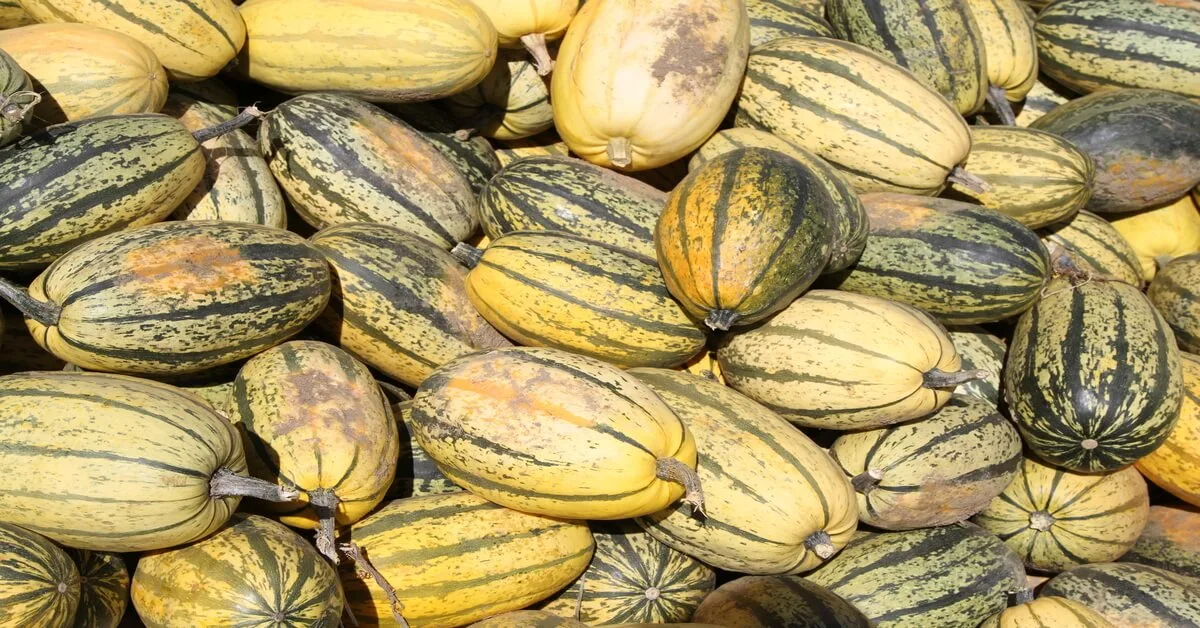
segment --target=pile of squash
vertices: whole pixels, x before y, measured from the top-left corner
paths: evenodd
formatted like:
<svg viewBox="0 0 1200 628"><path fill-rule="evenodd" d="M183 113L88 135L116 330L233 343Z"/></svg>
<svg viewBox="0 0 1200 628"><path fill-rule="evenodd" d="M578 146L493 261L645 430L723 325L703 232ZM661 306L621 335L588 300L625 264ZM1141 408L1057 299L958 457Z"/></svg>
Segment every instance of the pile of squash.
<svg viewBox="0 0 1200 628"><path fill-rule="evenodd" d="M392 626L489 628L676 625L702 628L1200 626L1200 0L0 0L0 592L0 627Z"/></svg>

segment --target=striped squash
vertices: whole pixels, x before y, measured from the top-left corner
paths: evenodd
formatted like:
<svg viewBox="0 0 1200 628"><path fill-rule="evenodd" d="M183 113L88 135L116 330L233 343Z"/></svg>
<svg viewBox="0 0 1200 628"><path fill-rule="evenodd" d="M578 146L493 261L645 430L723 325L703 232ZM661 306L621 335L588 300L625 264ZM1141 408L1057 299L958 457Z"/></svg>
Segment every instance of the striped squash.
<svg viewBox="0 0 1200 628"><path fill-rule="evenodd" d="M1029 127L1034 121L1060 105L1064 104L1075 97L1072 92L1043 74L1039 74L1035 82L1026 96L1016 116L1016 125L1023 127Z"/></svg>
<svg viewBox="0 0 1200 628"><path fill-rule="evenodd" d="M1191 195L1184 195L1176 201L1143 211L1118 215L1113 217L1111 224L1135 252L1142 275L1147 282L1153 281L1159 269L1165 266L1175 258L1200 252L1200 204Z"/></svg>
<svg viewBox="0 0 1200 628"><path fill-rule="evenodd" d="M167 75L152 50L140 42L124 34L90 25L68 23L64 24L38 24L0 31L0 48L12 56L38 86L42 99L34 109L30 122L34 128L91 117L120 114L158 112L166 101L168 87Z"/></svg>
<svg viewBox="0 0 1200 628"><path fill-rule="evenodd" d="M688 155L716 130L736 97L749 49L749 23L743 0L660 0L649 4L631 0L607 0L583 5L559 47L556 71L550 81L556 131L576 155L598 165L631 171L647 170L668 164Z"/></svg>
<svg viewBox="0 0 1200 628"><path fill-rule="evenodd" d="M87 24L122 33L148 46L160 61L173 81L195 81L214 76L235 58L245 41L245 28L236 6L227 0L189 0L185 2L142 2L130 0L116 0L109 2L96 2L89 0L20 0L23 7L33 18L44 23L62 22Z"/></svg>
<svg viewBox="0 0 1200 628"><path fill-rule="evenodd" d="M660 542L631 521L599 522L590 524L595 544L595 551L588 569L570 586L537 607L560 617L575 617L578 606L578 618L587 625L606 625L629 622L634 623L660 624L687 620L715 586L715 572L705 564Z"/></svg>
<svg viewBox="0 0 1200 628"><path fill-rule="evenodd" d="M227 134L207 140L200 144L205 163L204 176L172 214L179 220L223 220L254 223L286 229L286 209L283 196L254 139L244 131L236 129ZM162 112L179 120L192 133L221 123L231 117L225 106L202 101L172 90Z"/></svg>
<svg viewBox="0 0 1200 628"><path fill-rule="evenodd" d="M925 0L826 0L826 15L836 37L868 47L909 71L923 84L933 89L946 98L964 115L975 113L982 108L988 85L988 59L985 55L983 38L966 2L932 2ZM891 86L879 85L883 90Z"/></svg>
<svg viewBox="0 0 1200 628"><path fill-rule="evenodd" d="M317 229L350 222L372 222L392 225L448 248L472 235L477 227L477 202L466 178L452 162L412 127L376 106L343 94L321 93L296 97L281 104L264 120L258 134L259 147L277 181L300 216Z"/></svg>
<svg viewBox="0 0 1200 628"><path fill-rule="evenodd" d="M234 381L241 363L236 362L200 372L186 374L179 376L154 376L154 380L179 388L200 398L219 413L228 417L236 416L230 404ZM91 372L71 363L54 370L70 372Z"/></svg>
<svg viewBox="0 0 1200 628"><path fill-rule="evenodd" d="M1043 298L1020 319L1014 331L1006 364L1004 388L1011 416L1016 422L1029 448L1048 463L1073 471L1098 472L1119 469L1152 452L1166 440L1178 416L1183 395L1180 359L1171 330L1146 297L1136 288L1125 283L1058 277L1048 283Z"/></svg>
<svg viewBox="0 0 1200 628"><path fill-rule="evenodd" d="M496 154L502 166L506 167L518 159L529 157L560 156L570 156L570 149L558 136L556 132L548 131L532 137L517 140L497 141Z"/></svg>
<svg viewBox="0 0 1200 628"><path fill-rule="evenodd" d="M11 29L36 23L37 21L24 10L21 5L19 0L0 0L0 30L5 29Z"/></svg>
<svg viewBox="0 0 1200 628"><path fill-rule="evenodd" d="M1120 558L1121 562L1132 562L1160 568L1200 580L1200 536L1197 532L1200 521L1200 507L1151 505L1147 525L1133 547Z"/></svg>
<svg viewBox="0 0 1200 628"><path fill-rule="evenodd" d="M486 184L502 167L497 153L486 138L473 136L463 140L459 133L461 126L439 108L431 103L404 103L385 105L386 110L396 115L419 132L466 176L474 195L478 196Z"/></svg>
<svg viewBox="0 0 1200 628"><path fill-rule="evenodd" d="M483 317L508 337L524 345L562 349L610 362L619 366L678 366L696 355L707 342L703 332L672 297L657 264L650 260L616 247L564 232L546 231L522 231L505 234L491 243L467 276L467 295Z"/></svg>
<svg viewBox="0 0 1200 628"><path fill-rule="evenodd" d="M1058 628L1116 628L1097 612L1076 601L1060 597L1048 596L1015 605L988 618L978 628L1044 628L1048 626L1054 626Z"/></svg>
<svg viewBox="0 0 1200 628"><path fill-rule="evenodd" d="M200 146L183 123L158 113L95 118L58 125L28 136L0 155L0 270L43 268L76 246L101 235L164 220L202 180L206 163Z"/></svg>
<svg viewBox="0 0 1200 628"><path fill-rule="evenodd" d="M711 329L723 331L756 323L782 310L811 285L830 260L833 215L848 213L849 209L835 208L829 181L783 153L759 148L746 148L724 153L698 167L671 193L654 231L658 263L670 292L694 318L701 320Z"/></svg>
<svg viewBox="0 0 1200 628"><path fill-rule="evenodd" d="M1025 459L1012 483L974 518L975 522L999 537L1018 554L1029 568L1054 573L1084 564L1115 561L1134 544L1146 524L1149 505L1146 483L1132 467L1101 474L1080 474L1049 466L1032 459Z"/></svg>
<svg viewBox="0 0 1200 628"><path fill-rule="evenodd" d="M1179 198L1200 182L1200 103L1184 96L1154 89L1113 89L1091 94L1062 105L1034 121L1029 127L1059 135L1093 159L1096 171L1092 196L1086 208L1097 213L1120 213L1153 207Z"/></svg>
<svg viewBox="0 0 1200 628"><path fill-rule="evenodd" d="M10 143L20 136L25 120L30 117L34 106L41 100L41 95L33 90L33 86L28 76L13 58L0 49L0 146Z"/></svg>
<svg viewBox="0 0 1200 628"><path fill-rule="evenodd" d="M336 279L331 307L318 319L318 326L346 351L406 385L416 387L438 367L463 354L511 345L472 306L466 292L466 270L438 246L391 226L367 223L350 223L324 229L312 237L312 245L328 259Z"/></svg>
<svg viewBox="0 0 1200 628"><path fill-rule="evenodd" d="M1183 384L1183 398L1178 420L1164 443L1136 462L1136 467L1145 477L1164 490L1189 503L1200 506L1200 356L1188 353L1181 353Z"/></svg>
<svg viewBox="0 0 1200 628"><path fill-rule="evenodd" d="M738 626L742 628L807 628L812 627L867 628L872 625L859 610L827 589L802 578L785 576L743 576L722 585L703 601L692 619L724 626Z"/></svg>
<svg viewBox="0 0 1200 628"><path fill-rule="evenodd" d="M546 76L555 67L545 43L560 39L567 30L580 5L579 0L472 0L488 17L497 30L499 46L505 48L525 48L535 61L537 75Z"/></svg>
<svg viewBox="0 0 1200 628"><path fill-rule="evenodd" d="M181 96L210 105L218 106L225 116L230 118L237 115L239 111L237 94L224 82L218 78L211 78L201 81L182 83L177 82L172 84L168 96L168 100L173 96Z"/></svg>
<svg viewBox="0 0 1200 628"><path fill-rule="evenodd" d="M1007 341L977 326L948 327L949 336L961 359L961 370L966 371L987 371L987 376L960 384L954 390L955 395L968 395L989 401L994 406L998 406L1000 399L1001 375L1007 351Z"/></svg>
<svg viewBox="0 0 1200 628"><path fill-rule="evenodd" d="M441 368L423 383L414 399L411 426L419 444L449 479L478 495L508 508L555 517L595 520L631 518L658 512L681 498L699 509L704 501L695 472L697 443L681 419L646 385L621 370L597 360L551 349L512 348L465 356ZM521 416L521 430L512 429L512 416Z"/></svg>
<svg viewBox="0 0 1200 628"><path fill-rule="evenodd" d="M121 554L68 549L68 553L72 558L80 574L81 590L74 626L78 628L116 628L120 624L128 605L130 590L130 576Z"/></svg>
<svg viewBox="0 0 1200 628"><path fill-rule="evenodd" d="M793 36L833 37L831 26L824 18L823 1L815 2L811 0L746 0L745 4L749 19L750 43L752 48L782 37Z"/></svg>
<svg viewBox="0 0 1200 628"><path fill-rule="evenodd" d="M1060 246L1078 268L1139 287L1143 284L1143 270L1137 253L1121 233L1100 216L1086 211L1081 211L1069 220L1052 225L1038 231L1048 247Z"/></svg>
<svg viewBox="0 0 1200 628"><path fill-rule="evenodd" d="M470 628L587 628L587 624L568 618L559 616L545 611L533 610L524 610L520 611L513 611L490 617L481 621L470 624Z"/></svg>
<svg viewBox="0 0 1200 628"><path fill-rule="evenodd" d="M16 627L33 626L51 628L66 628L72 626L80 598L80 575L75 565L65 552L43 536L9 523L0 523L0 621L3 625Z"/></svg>
<svg viewBox="0 0 1200 628"><path fill-rule="evenodd" d="M655 259L654 228L666 201L665 194L637 180L581 160L560 156L529 156L513 161L489 181L480 198L480 214L484 232L493 240L513 231L532 230L562 231L626 250L651 259Z"/></svg>
<svg viewBox="0 0 1200 628"><path fill-rule="evenodd" d="M296 502L270 505L282 523L304 529L317 529L317 549L336 564L338 560L334 545L335 525L347 526L367 515L384 497L395 475L399 446L397 428L391 408L367 367L337 348L319 341L290 341L252 357L236 375L231 403L246 442L247 460L251 473L261 479L297 488L302 492Z"/></svg>
<svg viewBox="0 0 1200 628"><path fill-rule="evenodd" d="M133 603L141 620L150 628L197 626L251 626L269 624L281 625L336 626L341 618L344 602L337 574L307 542L280 523L257 515L236 514L222 530L199 542L142 556L134 573L131 589Z"/></svg>
<svg viewBox="0 0 1200 628"><path fill-rule="evenodd" d="M488 75L476 86L448 97L445 101L446 108L469 131L500 140L530 137L554 127L553 113L549 100L549 86L538 73L535 64L523 56L510 53L501 55Z"/></svg>
<svg viewBox="0 0 1200 628"><path fill-rule="evenodd" d="M1042 131L1017 127L987 126L972 128L972 147L964 168L988 182L989 190L978 192L960 184L951 185L952 192L1014 218L1032 230L1072 218L1088 201L1095 176L1094 166L1090 158L1061 137Z"/></svg>
<svg viewBox="0 0 1200 628"><path fill-rule="evenodd" d="M920 420L876 430L847 433L839 437L828 452L849 478L857 494L859 519L864 523L887 530L902 530L951 524L963 520L981 510L1004 490L1016 475L1021 459L1021 440L1016 428L987 401L968 396L955 396L934 414Z"/></svg>
<svg viewBox="0 0 1200 628"><path fill-rule="evenodd" d="M1175 259L1163 267L1156 275L1147 290L1147 295L1171 328L1180 349L1192 352L1200 352L1200 296L1193 287L1200 286L1200 253L1194 253Z"/></svg>
<svg viewBox="0 0 1200 628"><path fill-rule="evenodd" d="M695 170L721 155L742 148L761 148L783 153L804 165L811 175L819 179L832 198L829 231L831 254L823 272L833 272L843 270L856 262L864 249L868 233L867 216L856 192L846 177L822 158L792 142L763 131L747 128L734 128L717 132L694 154L689 162L689 170Z"/></svg>
<svg viewBox="0 0 1200 628"><path fill-rule="evenodd" d="M729 385L801 426L837 430L868 429L923 417L945 405L956 385L980 375L960 371L960 359L945 329L922 311L886 299L830 290L811 290L762 326L734 336L717 352L722 372Z"/></svg>
<svg viewBox="0 0 1200 628"><path fill-rule="evenodd" d="M399 452L395 478L387 494L387 498L403 498L459 492L464 490L445 477L421 447L412 433L411 422L411 399L391 405L396 422L399 436Z"/></svg>
<svg viewBox="0 0 1200 628"><path fill-rule="evenodd" d="M1086 93L1114 87L1143 87L1167 90L1190 96L1200 96L1200 2L1192 0L1064 0L1040 12L1037 17L1036 28L1039 54L1042 66L1048 74L1077 92Z"/></svg>
<svg viewBox="0 0 1200 628"><path fill-rule="evenodd" d="M809 581L824 587L851 603L879 628L898 626L972 626L1005 608L1008 593L1024 588L1025 576L1020 560L1003 542L976 526L965 524L871 535L854 541L827 565L808 577Z"/></svg>
<svg viewBox="0 0 1200 628"><path fill-rule="evenodd" d="M547 597L569 584L585 570L593 553L593 539L585 523L540 517L504 508L465 492L394 500L350 528L349 537L393 586L403 606L403 617L411 625L427 628L451 628L504 612L520 609ZM347 604L362 625L396 626L388 598L374 582L347 567L341 573Z"/></svg>
<svg viewBox="0 0 1200 628"><path fill-rule="evenodd" d="M957 325L993 322L1013 317L1028 309L1038 299L1049 272L1048 253L1036 234L1015 220L986 208L947 199L880 193L861 196L870 221L870 235L860 261L841 275L832 276L839 289L893 299L924 310L945 323Z"/></svg>
<svg viewBox="0 0 1200 628"><path fill-rule="evenodd" d="M370 101L389 102L427 101L447 96L479 83L492 67L497 56L497 33L487 16L468 0L248 0L239 8L247 30L247 42L239 56L236 71L243 76L284 93L324 91L354 95Z"/></svg>
<svg viewBox="0 0 1200 628"><path fill-rule="evenodd" d="M1054 596L1067 598L1084 604L1104 617L1116 627L1175 628L1200 624L1200 588L1197 580L1154 567L1129 563L1107 563L1082 566L1067 571L1046 582L1038 597Z"/></svg>
<svg viewBox="0 0 1200 628"><path fill-rule="evenodd" d="M849 541L858 525L853 490L829 455L779 415L723 385L685 373L658 369L634 369L629 372L645 383L676 413L695 437L699 461L696 469L705 492L704 519L698 520L683 508L669 508L636 520L653 538L719 569L747 574L764 575L810 571L832 556Z"/></svg>
<svg viewBox="0 0 1200 628"><path fill-rule="evenodd" d="M1010 103L1020 103L1032 89L1037 80L1038 72L1037 44L1032 21L1026 13L1027 8L1021 0L966 0L965 4L978 29L985 58L988 84L986 100L1005 125L1014 125L1016 120Z"/></svg>
<svg viewBox="0 0 1200 628"><path fill-rule="evenodd" d="M788 37L763 44L751 53L736 112L735 124L771 132L819 155L843 172L858 191L891 191L934 195L967 157L971 141L966 123L952 105L905 70L860 45L826 38Z"/></svg>
<svg viewBox="0 0 1200 628"><path fill-rule="evenodd" d="M40 345L62 359L87 369L164 375L194 372L236 361L266 349L299 332L324 309L330 294L330 272L322 254L295 234L266 226L216 221L162 222L114 233L77 246L36 277L26 293L5 282L0 284L0 295L11 300L26 313L29 330Z"/></svg>

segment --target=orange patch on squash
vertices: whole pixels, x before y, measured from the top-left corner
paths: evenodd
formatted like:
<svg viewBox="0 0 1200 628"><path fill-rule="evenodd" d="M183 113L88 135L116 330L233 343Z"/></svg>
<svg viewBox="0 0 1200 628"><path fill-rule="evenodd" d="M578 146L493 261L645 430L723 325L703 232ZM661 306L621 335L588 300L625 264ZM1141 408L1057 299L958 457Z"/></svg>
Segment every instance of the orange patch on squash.
<svg viewBox="0 0 1200 628"><path fill-rule="evenodd" d="M555 419L562 420L580 427L595 428L595 421L576 414L559 405L534 397L529 391L520 389L514 386L482 380L471 380L456 378L445 383L445 388L467 391L507 406L505 416L518 417L537 414L550 416Z"/></svg>
<svg viewBox="0 0 1200 628"><path fill-rule="evenodd" d="M134 250L126 254L123 260L133 278L128 283L133 283L138 291L150 294L201 294L219 291L233 284L248 283L259 279L259 273L250 262L242 258L237 248L205 236L188 236L169 240L147 248Z"/></svg>

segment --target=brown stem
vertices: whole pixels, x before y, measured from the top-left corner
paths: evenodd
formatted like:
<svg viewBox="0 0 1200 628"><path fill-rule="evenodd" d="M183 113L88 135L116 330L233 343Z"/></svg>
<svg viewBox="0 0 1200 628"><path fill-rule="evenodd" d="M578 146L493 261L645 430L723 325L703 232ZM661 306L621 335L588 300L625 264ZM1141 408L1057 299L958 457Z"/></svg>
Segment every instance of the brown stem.
<svg viewBox="0 0 1200 628"><path fill-rule="evenodd" d="M30 295L27 290L0 277L0 297L15 307L24 315L45 326L52 326L57 324L61 313L61 307L51 302L37 300Z"/></svg>
<svg viewBox="0 0 1200 628"><path fill-rule="evenodd" d="M992 84L987 90L986 99L988 103L997 114L1004 125L1013 126L1016 124L1016 118L1010 103L1008 102L1006 91L1001 87Z"/></svg>
<svg viewBox="0 0 1200 628"><path fill-rule="evenodd" d="M384 592L388 600L394 620L403 628L408 628L409 624L402 615L404 607L394 588L381 573L371 563L366 555L358 545L353 543L341 544L339 549L353 562L360 578L370 577Z"/></svg>
<svg viewBox="0 0 1200 628"><path fill-rule="evenodd" d="M704 515L704 497L699 478L694 470L675 458L667 457L657 458L656 465L656 477L663 480L679 483L685 487L685 494L682 501L692 506L694 514Z"/></svg>
<svg viewBox="0 0 1200 628"><path fill-rule="evenodd" d="M869 468L868 470L855 476L851 480L851 484L856 491L865 494L869 492L877 486L883 478L882 470L874 468Z"/></svg>
<svg viewBox="0 0 1200 628"><path fill-rule="evenodd" d="M624 168L632 165L632 152L629 139L622 137L616 137L609 140L607 148L607 154L610 161L613 165L619 168Z"/></svg>
<svg viewBox="0 0 1200 628"><path fill-rule="evenodd" d="M533 57L536 70L539 76L546 76L554 69L554 62L549 53L544 34L538 33L532 33L522 36L520 40Z"/></svg>
<svg viewBox="0 0 1200 628"><path fill-rule="evenodd" d="M376 380L377 385L387 394L395 398L396 401L409 401L413 399L408 392L392 383L380 380Z"/></svg>
<svg viewBox="0 0 1200 628"><path fill-rule="evenodd" d="M251 105L244 110L235 117L213 126L200 129L192 133L193 136L197 142L202 143L208 140L225 135L250 123L265 116L255 105Z"/></svg>
<svg viewBox="0 0 1200 628"><path fill-rule="evenodd" d="M6 96L0 94L0 117L11 123L21 123L31 110L41 102L42 96L38 93L30 91L18 91Z"/></svg>
<svg viewBox="0 0 1200 628"><path fill-rule="evenodd" d="M289 502L298 498L299 492L295 488L282 486L256 478L240 475L227 468L219 468L210 479L210 496L217 498L236 496L243 497L249 497L274 502Z"/></svg>
<svg viewBox="0 0 1200 628"><path fill-rule="evenodd" d="M336 510L340 500L332 490L326 489L318 489L308 492L309 501L318 517L319 525L316 535L316 546L319 552L326 557L336 566L339 562L335 543L336 537Z"/></svg>
<svg viewBox="0 0 1200 628"><path fill-rule="evenodd" d="M1055 519L1047 512L1043 510L1039 510L1031 513L1029 519L1031 528L1040 531L1047 531L1055 524Z"/></svg>
<svg viewBox="0 0 1200 628"><path fill-rule="evenodd" d="M990 190L991 186L984 180L977 176L967 171L960 166L955 166L950 172L947 178L951 183L960 185L978 194L984 193Z"/></svg>
<svg viewBox="0 0 1200 628"><path fill-rule="evenodd" d="M943 388L953 388L965 383L986 378L992 374L988 371L982 369L951 372L946 372L935 368L925 373L923 377L923 386L930 389Z"/></svg>
<svg viewBox="0 0 1200 628"><path fill-rule="evenodd" d="M827 532L820 530L808 536L804 542L805 547L814 552L817 556L823 560L830 559L836 552L836 548Z"/></svg>
<svg viewBox="0 0 1200 628"><path fill-rule="evenodd" d="M587 570L579 577L579 590L576 599L574 614L573 618L577 621L582 621L581 618L584 595L586 582Z"/></svg>
<svg viewBox="0 0 1200 628"><path fill-rule="evenodd" d="M469 269L473 269L483 257L483 250L472 246L464 242L460 242L455 245L451 251L451 255Z"/></svg>
<svg viewBox="0 0 1200 628"><path fill-rule="evenodd" d="M740 314L731 310L718 309L710 311L704 321L707 326L716 331L728 331L737 320L741 318Z"/></svg>

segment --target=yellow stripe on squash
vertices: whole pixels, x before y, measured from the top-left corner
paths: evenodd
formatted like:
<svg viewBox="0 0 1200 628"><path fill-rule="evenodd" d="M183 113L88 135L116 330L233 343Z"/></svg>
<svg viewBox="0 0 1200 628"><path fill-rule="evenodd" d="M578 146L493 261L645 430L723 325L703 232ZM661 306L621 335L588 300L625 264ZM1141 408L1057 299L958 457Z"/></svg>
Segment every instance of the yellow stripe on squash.
<svg viewBox="0 0 1200 628"><path fill-rule="evenodd" d="M1051 626L1058 628L1112 628L1112 624L1100 614L1081 603L1071 599L1055 596L1047 596L1011 607L986 619L978 628L1044 628Z"/></svg>
<svg viewBox="0 0 1200 628"><path fill-rule="evenodd" d="M1135 463L1138 470L1148 479L1168 492L1193 505L1200 506L1200 356L1181 352L1184 389L1184 396L1178 421L1163 445Z"/></svg>

